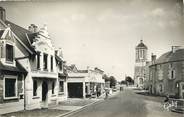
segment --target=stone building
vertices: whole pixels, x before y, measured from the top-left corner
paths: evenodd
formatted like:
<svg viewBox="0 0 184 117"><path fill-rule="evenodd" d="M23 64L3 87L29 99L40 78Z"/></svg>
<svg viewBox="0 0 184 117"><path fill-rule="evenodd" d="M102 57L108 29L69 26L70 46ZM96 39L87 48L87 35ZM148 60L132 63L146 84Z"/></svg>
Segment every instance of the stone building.
<svg viewBox="0 0 184 117"><path fill-rule="evenodd" d="M149 66L151 65L151 61L147 61L145 67L145 78L143 82L143 87L145 90L149 90Z"/></svg>
<svg viewBox="0 0 184 117"><path fill-rule="evenodd" d="M172 95L173 97L180 98L184 98L184 55L184 49L183 49L176 47L172 47L172 50L163 54L157 60L155 56L152 56L152 64L149 69L150 73L149 83L150 81L149 88L149 92L152 94L165 96L163 95Z"/></svg>
<svg viewBox="0 0 184 117"><path fill-rule="evenodd" d="M143 87L144 83L143 85L146 75L145 68L147 60L147 52L148 48L147 47L143 42L143 40L140 40L140 43L137 45L135 49L136 51L135 67L134 70L134 81L136 86L142 88L143 88Z"/></svg>

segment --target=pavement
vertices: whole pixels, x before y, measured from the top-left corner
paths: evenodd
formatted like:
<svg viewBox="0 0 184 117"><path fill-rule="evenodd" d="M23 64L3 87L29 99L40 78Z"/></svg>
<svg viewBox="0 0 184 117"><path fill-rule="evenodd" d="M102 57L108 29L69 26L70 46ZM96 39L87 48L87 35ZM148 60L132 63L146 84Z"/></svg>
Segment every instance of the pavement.
<svg viewBox="0 0 184 117"><path fill-rule="evenodd" d="M51 106L47 109L42 109L26 110L20 111L6 114L0 115L0 117L60 117L70 115L70 114L78 112L82 110L88 106L89 106L102 101L104 100L105 95L103 95L98 98L93 98L89 99L89 98L84 99L76 98L70 98L65 101L61 102L57 105L53 106ZM117 92L112 94L110 95L113 96L118 93Z"/></svg>
<svg viewBox="0 0 184 117"><path fill-rule="evenodd" d="M2 115L2 117L166 117L184 117L184 115L179 113L172 112L164 110L163 107L162 103L164 99L163 97L153 96L146 95L143 90L137 90L134 88L124 88L124 90L120 92L116 92L110 95L108 99L104 100L104 95L99 98L85 99L69 99L60 103L58 104L60 105L50 107L47 109L36 110L26 111L19 112Z"/></svg>
<svg viewBox="0 0 184 117"><path fill-rule="evenodd" d="M69 111L64 110L50 109L35 109L33 110L25 110L11 113L0 115L0 117L55 117L63 114L69 112Z"/></svg>
<svg viewBox="0 0 184 117"><path fill-rule="evenodd" d="M164 110L162 105L163 99L163 97L152 96L146 95L139 90L135 90L132 88L130 89L126 89L123 91L101 103L99 103L89 106L82 110L78 112L65 116L66 117L183 117L184 115L179 113L176 113Z"/></svg>
<svg viewBox="0 0 184 117"><path fill-rule="evenodd" d="M64 117L72 115L81 111L88 107L99 103L104 101L105 97L105 95L101 95L100 97L96 98L92 98L88 99L90 98L82 99L76 98L76 99L74 98L70 99L70 98L66 101L61 102L58 106L52 107L50 109L64 110L68 110L69 111L58 116L55 117ZM108 96L111 97L112 97L118 94L120 92L116 91L118 92L113 92L113 93Z"/></svg>

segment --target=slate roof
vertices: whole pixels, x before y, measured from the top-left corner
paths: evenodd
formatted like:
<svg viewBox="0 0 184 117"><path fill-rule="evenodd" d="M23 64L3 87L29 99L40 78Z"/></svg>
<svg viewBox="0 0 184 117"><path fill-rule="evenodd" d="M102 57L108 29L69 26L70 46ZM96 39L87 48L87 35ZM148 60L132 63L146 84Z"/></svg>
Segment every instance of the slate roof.
<svg viewBox="0 0 184 117"><path fill-rule="evenodd" d="M55 54L55 57L57 61L62 61L62 60L59 56Z"/></svg>
<svg viewBox="0 0 184 117"><path fill-rule="evenodd" d="M137 46L136 48L146 48L147 50L147 46L142 42L140 42Z"/></svg>
<svg viewBox="0 0 184 117"><path fill-rule="evenodd" d="M16 67L4 65L0 62L0 70L5 71L17 72L22 73L27 73L27 72L22 66L19 62L16 61Z"/></svg>
<svg viewBox="0 0 184 117"><path fill-rule="evenodd" d="M29 37L29 40L31 44L33 43L35 38L38 34L38 32L36 33L30 33L26 35Z"/></svg>
<svg viewBox="0 0 184 117"><path fill-rule="evenodd" d="M78 70L79 73L88 73L88 70Z"/></svg>
<svg viewBox="0 0 184 117"><path fill-rule="evenodd" d="M174 52L170 51L165 53L158 58L155 62L155 64L160 64L169 62L184 61L184 49L179 49Z"/></svg>
<svg viewBox="0 0 184 117"><path fill-rule="evenodd" d="M17 25L11 22L6 20L5 23L7 26L9 24L11 29L16 36L23 42L26 47L28 47L29 51L30 49L32 53L36 53L34 49L30 43L29 41L32 41L30 40L32 39L28 40L28 39L26 35L27 33L27 35L31 35L32 33L28 30Z"/></svg>
<svg viewBox="0 0 184 117"><path fill-rule="evenodd" d="M5 30L0 30L0 37L3 35L4 31Z"/></svg>

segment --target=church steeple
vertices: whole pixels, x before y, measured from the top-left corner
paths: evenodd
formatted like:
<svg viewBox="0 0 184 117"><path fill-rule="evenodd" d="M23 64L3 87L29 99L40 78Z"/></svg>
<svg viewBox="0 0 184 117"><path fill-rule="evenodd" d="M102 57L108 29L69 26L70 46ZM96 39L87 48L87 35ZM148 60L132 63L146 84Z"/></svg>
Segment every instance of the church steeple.
<svg viewBox="0 0 184 117"><path fill-rule="evenodd" d="M140 40L140 42L136 47L136 62L145 62L147 59L147 48L148 50L147 46L143 43L143 40Z"/></svg>
<svg viewBox="0 0 184 117"><path fill-rule="evenodd" d="M145 68L147 60L147 53L148 49L147 47L143 42L143 40L140 40L140 43L136 46L135 51L136 49L136 57L135 64L134 77L135 83L137 86L138 87L142 88L144 87L143 84L146 76L145 75L146 71L145 73Z"/></svg>

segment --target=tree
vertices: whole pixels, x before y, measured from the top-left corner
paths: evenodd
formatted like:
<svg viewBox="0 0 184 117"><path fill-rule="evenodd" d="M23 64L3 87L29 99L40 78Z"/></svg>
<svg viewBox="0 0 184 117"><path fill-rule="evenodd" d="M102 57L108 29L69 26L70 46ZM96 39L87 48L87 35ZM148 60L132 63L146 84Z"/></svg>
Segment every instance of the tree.
<svg viewBox="0 0 184 117"><path fill-rule="evenodd" d="M104 82L110 81L109 77L105 74L101 77L106 81Z"/></svg>
<svg viewBox="0 0 184 117"><path fill-rule="evenodd" d="M125 80L127 83L128 84L134 85L132 84L134 84L134 80L129 76L128 75L125 79Z"/></svg>
<svg viewBox="0 0 184 117"><path fill-rule="evenodd" d="M122 79L121 84L126 84L126 82L127 81L123 80Z"/></svg>
<svg viewBox="0 0 184 117"><path fill-rule="evenodd" d="M117 81L114 76L110 76L109 78L110 82L110 86L111 88L115 86L116 86Z"/></svg>

